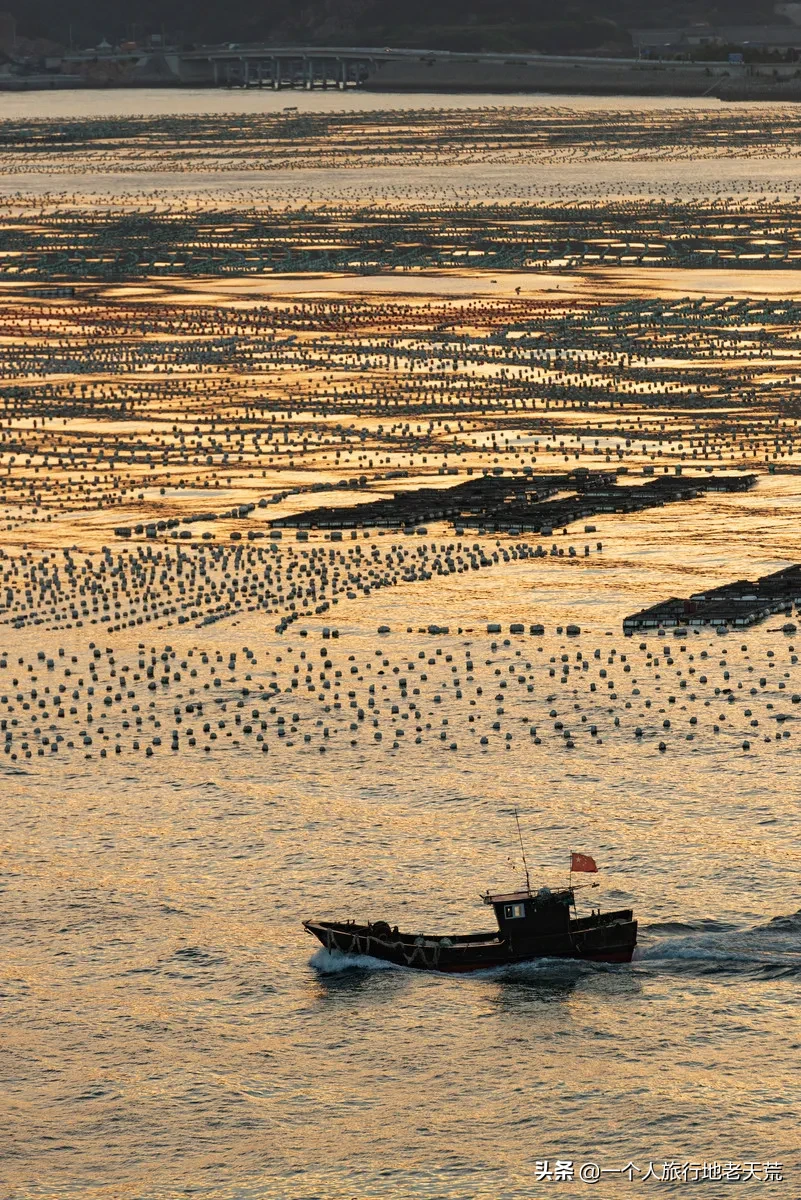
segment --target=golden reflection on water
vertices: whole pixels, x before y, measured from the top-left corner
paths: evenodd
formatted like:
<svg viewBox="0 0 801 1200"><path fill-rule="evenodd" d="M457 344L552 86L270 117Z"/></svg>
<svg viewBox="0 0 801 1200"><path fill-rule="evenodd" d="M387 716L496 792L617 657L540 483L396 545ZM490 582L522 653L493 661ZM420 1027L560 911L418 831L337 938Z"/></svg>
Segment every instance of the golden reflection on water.
<svg viewBox="0 0 801 1200"><path fill-rule="evenodd" d="M186 1194L233 1198L532 1197L535 1161L562 1157L616 1168L666 1159L783 1161L789 1181L799 1173L796 1005L799 971L797 755L801 644L780 615L746 631L623 638L622 617L660 598L767 572L798 559L797 327L789 271L640 271L340 279L194 279L79 287L77 297L35 297L19 286L2 293L0 690L5 818L0 847L7 1155L0 1170L9 1195L145 1200ZM480 890L519 883L521 867L511 820L519 806L534 882L563 883L571 848L599 858L604 908L632 904L641 923L640 947L630 968L548 963L462 980L324 961L299 923L308 916L386 917L411 930L465 931L487 923ZM633 485L655 474L757 471L751 492L714 493L634 514L605 513L553 535L492 535L433 522L413 537L394 530L275 538L271 517L467 479L485 469L559 471L615 468ZM798 186L782 159L655 162L652 149L639 162L539 163L539 185L560 194L708 192ZM100 180L88 167L64 186L86 197L112 188L130 209L160 185L165 206L183 191L199 206L262 202L327 182L343 197L358 187L347 171L279 173L245 197L238 172L144 180ZM510 164L363 170L362 185L415 203L455 187L505 194L531 190L524 168ZM145 111L272 106L273 96L136 94ZM58 209L28 166L4 185ZM559 99L566 112L616 113L619 103ZM680 123L673 102L641 103L650 120ZM20 116L40 113L38 97L11 98ZM628 1183L610 1175L603 1195L629 1195ZM99 115L95 94L62 102ZM514 623L545 625L545 634L511 634ZM719 105L681 105L718 121ZM702 322L687 304L708 295ZM336 109L340 97L297 98Z"/></svg>

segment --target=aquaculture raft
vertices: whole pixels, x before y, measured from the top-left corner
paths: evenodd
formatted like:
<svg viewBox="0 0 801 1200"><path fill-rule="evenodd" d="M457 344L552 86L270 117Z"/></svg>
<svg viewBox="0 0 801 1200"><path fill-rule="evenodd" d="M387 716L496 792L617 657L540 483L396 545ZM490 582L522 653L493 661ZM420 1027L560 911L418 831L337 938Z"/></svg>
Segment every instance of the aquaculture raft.
<svg viewBox="0 0 801 1200"><path fill-rule="evenodd" d="M575 909L574 887L555 890L544 887L535 892L526 890L505 894L485 894L481 899L495 910L498 931L448 936L403 933L383 920L361 925L351 921L303 921L304 926L326 949L352 955L366 955L415 969L455 973L494 968L547 957L587 960L599 962L630 962L637 941L637 924L630 909L604 913L595 909L589 917L570 916Z"/></svg>

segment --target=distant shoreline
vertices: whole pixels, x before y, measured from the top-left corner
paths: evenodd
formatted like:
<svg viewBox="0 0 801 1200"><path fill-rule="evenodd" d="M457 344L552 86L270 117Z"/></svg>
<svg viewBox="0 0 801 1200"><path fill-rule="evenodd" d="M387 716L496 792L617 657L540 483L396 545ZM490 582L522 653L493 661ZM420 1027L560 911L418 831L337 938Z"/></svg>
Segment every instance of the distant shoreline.
<svg viewBox="0 0 801 1200"><path fill-rule="evenodd" d="M376 81L347 91L354 93L367 92L374 94L424 94L449 95L480 94L504 96L557 95L608 98L715 99L726 102L752 102L801 103L801 80L792 85L754 84L750 86L735 86L705 91L682 87L626 86L623 80L602 87L584 86L572 79L561 85L543 83L526 87L516 84L504 84L479 81L472 83L449 83L432 80L425 83L395 82L391 85ZM153 80L121 84L95 84L77 80L30 79L11 82L0 80L0 96L37 92L61 93L88 92L139 92L152 89L177 92L202 90L215 93L245 89L193 85ZM299 93L300 89L286 89L281 93L289 97Z"/></svg>
<svg viewBox="0 0 801 1200"><path fill-rule="evenodd" d="M75 74L0 75L0 91L137 90L144 88L230 90L272 90L289 96L320 90L452 94L561 94L604 97L709 98L725 101L765 101L794 103L801 101L801 64L758 64L522 55L474 55L439 52L394 52L300 49L296 51L242 49L218 52L170 52L131 64L114 59L72 60Z"/></svg>

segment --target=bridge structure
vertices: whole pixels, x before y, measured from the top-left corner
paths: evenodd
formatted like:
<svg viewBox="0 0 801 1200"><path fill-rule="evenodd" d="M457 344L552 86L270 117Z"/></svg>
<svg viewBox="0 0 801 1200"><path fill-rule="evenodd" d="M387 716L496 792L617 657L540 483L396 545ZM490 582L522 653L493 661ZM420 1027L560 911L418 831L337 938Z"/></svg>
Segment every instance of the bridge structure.
<svg viewBox="0 0 801 1200"><path fill-rule="evenodd" d="M207 47L177 53L177 75L182 84L233 87L266 87L276 90L287 88L311 90L317 88L349 88L363 86L376 71L378 57L382 52L368 49L352 48L244 46L233 45L218 47Z"/></svg>
<svg viewBox="0 0 801 1200"><path fill-rule="evenodd" d="M730 99L801 99L801 80L797 63L775 65L544 55L536 53L511 54L454 52L422 49L231 44L185 48L167 47L114 51L110 47L65 55L58 81L99 86L167 86L289 89L362 88L382 91L457 92L583 93L593 95L717 96Z"/></svg>
<svg viewBox="0 0 801 1200"><path fill-rule="evenodd" d="M712 94L759 71L757 67L741 63L667 62L639 59L544 55L540 53L475 53L399 48L228 45L174 52L171 67L182 85L306 89L363 87L375 90L568 92L699 95ZM797 75L797 64L791 65L792 74Z"/></svg>

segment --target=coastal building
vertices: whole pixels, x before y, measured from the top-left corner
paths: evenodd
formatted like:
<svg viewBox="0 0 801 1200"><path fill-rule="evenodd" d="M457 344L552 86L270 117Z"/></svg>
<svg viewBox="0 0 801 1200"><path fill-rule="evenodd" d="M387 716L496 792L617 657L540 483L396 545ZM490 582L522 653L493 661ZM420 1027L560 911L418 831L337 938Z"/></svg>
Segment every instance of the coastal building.
<svg viewBox="0 0 801 1200"><path fill-rule="evenodd" d="M751 25L713 25L704 23L690 26L647 29L634 29L630 31L634 48L641 57L668 57L696 55L705 48L711 51L724 47L782 53L801 50L801 23ZM801 4L793 6L801 12Z"/></svg>

